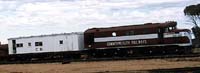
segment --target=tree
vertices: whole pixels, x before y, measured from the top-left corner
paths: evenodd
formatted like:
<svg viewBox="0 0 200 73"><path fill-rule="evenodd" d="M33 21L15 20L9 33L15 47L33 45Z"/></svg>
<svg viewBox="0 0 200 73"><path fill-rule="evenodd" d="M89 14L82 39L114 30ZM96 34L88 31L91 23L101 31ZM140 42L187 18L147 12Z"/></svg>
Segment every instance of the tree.
<svg viewBox="0 0 200 73"><path fill-rule="evenodd" d="M193 5L187 6L184 10L185 17L186 15L192 22L196 27L198 27L198 23L200 23L200 4L196 4L198 5Z"/></svg>
<svg viewBox="0 0 200 73"><path fill-rule="evenodd" d="M196 4L198 5L192 5L188 6L184 9L184 13L185 15L186 16L190 19L195 26L192 28L193 34L194 32L195 40L193 42L193 46L198 47L200 47L200 27L198 25L200 22L200 4Z"/></svg>

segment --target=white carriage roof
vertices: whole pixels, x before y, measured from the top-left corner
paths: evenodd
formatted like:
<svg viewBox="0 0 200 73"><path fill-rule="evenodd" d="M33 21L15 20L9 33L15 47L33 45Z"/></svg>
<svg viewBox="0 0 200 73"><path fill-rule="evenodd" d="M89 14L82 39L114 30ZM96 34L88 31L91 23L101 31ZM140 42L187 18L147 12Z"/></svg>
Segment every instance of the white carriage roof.
<svg viewBox="0 0 200 73"><path fill-rule="evenodd" d="M80 35L84 33L82 32L72 32L70 33L65 33L51 34L42 35L30 36L25 36L21 37L9 38L8 40L20 39L29 38L42 37L54 36L65 35L70 35L75 34Z"/></svg>

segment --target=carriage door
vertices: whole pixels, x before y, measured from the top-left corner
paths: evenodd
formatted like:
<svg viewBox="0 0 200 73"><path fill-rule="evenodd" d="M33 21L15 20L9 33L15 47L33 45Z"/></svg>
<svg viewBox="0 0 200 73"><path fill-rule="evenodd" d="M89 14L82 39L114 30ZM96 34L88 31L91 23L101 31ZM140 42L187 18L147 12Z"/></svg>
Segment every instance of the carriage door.
<svg viewBox="0 0 200 73"><path fill-rule="evenodd" d="M164 38L163 40L164 36L164 28L160 28L159 27L158 32L159 44L163 44L164 42Z"/></svg>
<svg viewBox="0 0 200 73"><path fill-rule="evenodd" d="M16 52L16 40L12 40L13 52L13 54L16 54L17 50Z"/></svg>
<svg viewBox="0 0 200 73"><path fill-rule="evenodd" d="M85 40L84 38L85 44L85 46L89 48L95 47L91 45L95 44L94 43L94 37L95 39L94 34L95 33L91 33L87 34L85 37L84 35Z"/></svg>

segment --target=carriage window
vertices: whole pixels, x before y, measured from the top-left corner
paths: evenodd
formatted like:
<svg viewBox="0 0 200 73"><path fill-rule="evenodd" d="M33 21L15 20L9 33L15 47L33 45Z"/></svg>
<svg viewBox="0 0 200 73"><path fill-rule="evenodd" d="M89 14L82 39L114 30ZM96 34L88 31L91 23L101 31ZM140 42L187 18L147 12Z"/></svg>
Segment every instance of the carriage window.
<svg viewBox="0 0 200 73"><path fill-rule="evenodd" d="M43 43L41 42L35 42L35 46L43 46Z"/></svg>
<svg viewBox="0 0 200 73"><path fill-rule="evenodd" d="M28 46L31 46L31 43L28 43Z"/></svg>
<svg viewBox="0 0 200 73"><path fill-rule="evenodd" d="M41 51L44 49L40 48L40 52Z"/></svg>
<svg viewBox="0 0 200 73"><path fill-rule="evenodd" d="M116 36L117 35L115 31L114 33L113 31L112 36Z"/></svg>
<svg viewBox="0 0 200 73"><path fill-rule="evenodd" d="M60 40L59 43L62 44L63 44L63 40Z"/></svg>
<svg viewBox="0 0 200 73"><path fill-rule="evenodd" d="M23 44L21 43L17 44L16 43L16 47L23 47Z"/></svg>
<svg viewBox="0 0 200 73"><path fill-rule="evenodd" d="M169 28L165 28L165 32L169 32Z"/></svg>
<svg viewBox="0 0 200 73"><path fill-rule="evenodd" d="M42 51L44 49L42 48L35 48L35 51Z"/></svg>
<svg viewBox="0 0 200 73"><path fill-rule="evenodd" d="M172 30L173 28L174 27L169 27L169 30Z"/></svg>

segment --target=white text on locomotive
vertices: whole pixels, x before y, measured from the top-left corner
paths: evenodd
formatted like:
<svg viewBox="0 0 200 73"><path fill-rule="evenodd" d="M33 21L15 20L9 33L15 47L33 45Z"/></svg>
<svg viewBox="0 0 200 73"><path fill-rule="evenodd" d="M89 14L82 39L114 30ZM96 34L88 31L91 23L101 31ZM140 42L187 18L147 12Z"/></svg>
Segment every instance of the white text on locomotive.
<svg viewBox="0 0 200 73"><path fill-rule="evenodd" d="M147 40L135 40L133 41L125 41L111 42L107 42L107 46L117 46L130 45L134 45L143 44L147 44Z"/></svg>

